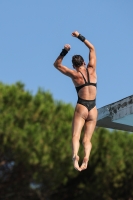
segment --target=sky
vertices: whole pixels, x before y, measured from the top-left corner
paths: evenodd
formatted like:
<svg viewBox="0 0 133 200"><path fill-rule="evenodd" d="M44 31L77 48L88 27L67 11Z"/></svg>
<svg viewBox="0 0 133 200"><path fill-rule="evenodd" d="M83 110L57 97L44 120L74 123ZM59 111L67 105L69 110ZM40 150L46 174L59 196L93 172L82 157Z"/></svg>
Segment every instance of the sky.
<svg viewBox="0 0 133 200"><path fill-rule="evenodd" d="M52 0L25 0L21 1L15 0L0 0L0 82L7 84L14 84L19 81L25 84L25 89L35 95L39 87L46 91L48 91L52 94L54 99L66 103L70 103L75 106L77 101L77 96L76 91L71 79L64 75L54 68L53 63L60 53L65 44L71 44L71 51L63 58L63 65L73 69L72 66L71 59L73 55L78 54L82 55L86 63L88 62L88 58L89 52L86 46L79 40L71 36L71 33L76 30L84 36L95 46L97 58L97 78L98 76L97 98L96 103L98 108L99 108L124 98L133 94L133 1L117 0L84 0L80 1L74 0L70 1Z"/></svg>

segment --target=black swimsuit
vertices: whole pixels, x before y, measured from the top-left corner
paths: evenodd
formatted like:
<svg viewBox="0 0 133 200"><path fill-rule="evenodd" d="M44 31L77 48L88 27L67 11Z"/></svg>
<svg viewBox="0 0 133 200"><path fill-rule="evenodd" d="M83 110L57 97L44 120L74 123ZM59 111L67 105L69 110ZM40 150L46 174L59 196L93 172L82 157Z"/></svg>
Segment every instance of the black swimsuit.
<svg viewBox="0 0 133 200"><path fill-rule="evenodd" d="M89 111L96 106L96 99L92 100L87 100L81 99L78 95L78 100L77 103L80 104L84 105L88 110ZM80 72L85 82L84 84L77 87L75 87L77 92L77 95L79 91L79 90L85 86L93 85L93 86L97 87L97 84L96 83L92 83L90 82L88 70L86 68L88 79L88 83L82 73Z"/></svg>

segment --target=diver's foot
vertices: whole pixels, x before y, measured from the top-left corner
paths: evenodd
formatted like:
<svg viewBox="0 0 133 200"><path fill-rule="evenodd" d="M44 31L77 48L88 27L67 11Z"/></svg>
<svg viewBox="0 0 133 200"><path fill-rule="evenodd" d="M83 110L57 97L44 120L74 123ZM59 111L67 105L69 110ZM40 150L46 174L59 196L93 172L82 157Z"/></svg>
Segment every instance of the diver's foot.
<svg viewBox="0 0 133 200"><path fill-rule="evenodd" d="M81 170L78 163L79 160L79 156L75 156L72 158L73 162L74 168L79 171L81 171Z"/></svg>
<svg viewBox="0 0 133 200"><path fill-rule="evenodd" d="M88 161L89 160L85 157L84 157L81 167L80 166L81 171L87 169Z"/></svg>

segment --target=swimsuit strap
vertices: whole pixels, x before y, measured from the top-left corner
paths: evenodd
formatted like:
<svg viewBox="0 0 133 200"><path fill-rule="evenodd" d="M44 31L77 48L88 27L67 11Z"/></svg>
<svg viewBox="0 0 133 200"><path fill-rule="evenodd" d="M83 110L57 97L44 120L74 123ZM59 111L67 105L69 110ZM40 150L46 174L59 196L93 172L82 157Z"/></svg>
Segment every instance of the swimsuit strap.
<svg viewBox="0 0 133 200"><path fill-rule="evenodd" d="M84 76L81 71L79 71L81 74L85 82L86 84L87 82Z"/></svg>
<svg viewBox="0 0 133 200"><path fill-rule="evenodd" d="M85 83L79 86L75 87L77 92L78 93L80 89L84 87L84 86L88 86L91 85L97 87L97 83L91 83L90 80L88 69L86 69L88 78L88 83L86 80L84 76L81 71L79 71L81 74L85 82Z"/></svg>
<svg viewBox="0 0 133 200"><path fill-rule="evenodd" d="M86 68L88 79L88 83L90 83L90 79L88 69Z"/></svg>

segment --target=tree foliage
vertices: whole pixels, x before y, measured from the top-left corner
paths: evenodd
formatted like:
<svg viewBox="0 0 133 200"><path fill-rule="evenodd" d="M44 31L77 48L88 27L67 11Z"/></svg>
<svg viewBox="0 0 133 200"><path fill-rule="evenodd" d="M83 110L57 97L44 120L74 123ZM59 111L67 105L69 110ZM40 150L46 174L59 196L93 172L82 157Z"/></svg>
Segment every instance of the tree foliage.
<svg viewBox="0 0 133 200"><path fill-rule="evenodd" d="M18 200L28 199L37 200L50 199L54 200L59 199L63 200L67 199L112 200L116 199L120 200L133 200L133 170L132 166L133 160L133 152L132 148L133 144L133 134L120 131L111 131L101 128L96 128L92 141L93 146L89 163L88 169L82 172L77 172L73 167L71 159L71 126L74 109L71 104L66 104L60 101L55 101L50 92L39 89L37 93L34 95L24 89L24 85L19 82L13 85L7 85L0 83L0 195L1 199ZM82 151L79 153L82 155Z"/></svg>

